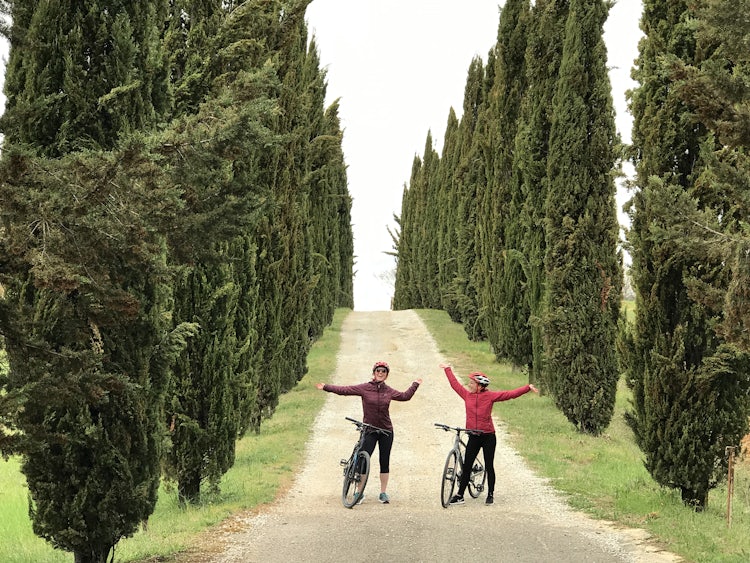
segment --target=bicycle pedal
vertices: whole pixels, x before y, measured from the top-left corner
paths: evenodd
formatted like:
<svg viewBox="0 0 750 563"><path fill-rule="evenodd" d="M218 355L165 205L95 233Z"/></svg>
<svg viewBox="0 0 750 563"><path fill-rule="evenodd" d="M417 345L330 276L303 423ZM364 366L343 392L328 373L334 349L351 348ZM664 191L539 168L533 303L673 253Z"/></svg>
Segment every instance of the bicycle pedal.
<svg viewBox="0 0 750 563"><path fill-rule="evenodd" d="M340 461L340 465L342 466L346 466L348 462L348 460L342 459Z"/></svg>

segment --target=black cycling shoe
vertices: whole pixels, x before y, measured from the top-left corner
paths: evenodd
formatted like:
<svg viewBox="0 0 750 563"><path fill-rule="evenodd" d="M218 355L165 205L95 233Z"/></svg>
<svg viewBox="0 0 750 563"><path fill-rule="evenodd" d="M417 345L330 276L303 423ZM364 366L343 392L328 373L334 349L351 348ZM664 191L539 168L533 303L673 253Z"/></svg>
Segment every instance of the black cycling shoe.
<svg viewBox="0 0 750 563"><path fill-rule="evenodd" d="M489 505L494 503L494 496L492 493L488 493L487 497L486 498L485 504Z"/></svg>

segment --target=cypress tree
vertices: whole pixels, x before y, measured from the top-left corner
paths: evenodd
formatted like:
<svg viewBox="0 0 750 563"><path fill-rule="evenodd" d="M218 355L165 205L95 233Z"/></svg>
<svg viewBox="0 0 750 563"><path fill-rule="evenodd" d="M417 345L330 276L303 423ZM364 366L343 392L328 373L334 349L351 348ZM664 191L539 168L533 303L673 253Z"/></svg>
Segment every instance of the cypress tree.
<svg viewBox="0 0 750 563"><path fill-rule="evenodd" d="M485 161L481 157L479 151L485 138L482 123L480 119L487 97L487 78L482 60L476 56L469 67L464 97L463 112L459 128L461 143L459 162L456 174L456 184L458 192L458 235L457 272L453 282L453 292L459 298L458 305L464 329L471 340L478 341L485 338L481 317L478 279L482 272L478 245L482 235L478 205L482 186L486 186L486 174ZM487 66L491 66L492 56Z"/></svg>
<svg viewBox="0 0 750 563"><path fill-rule="evenodd" d="M616 135L602 28L607 16L608 6L600 0L572 0L566 24L563 52L553 107L548 164L549 187L546 204L546 234L547 312L545 328L545 348L552 393L559 408L580 431L597 435L607 427L613 414L618 371L615 350L615 337L620 304L621 272L617 244L618 225L616 216L614 176Z"/></svg>
<svg viewBox="0 0 750 563"><path fill-rule="evenodd" d="M110 550L153 511L164 441L163 406L169 366L192 330L188 324L172 329L166 323L170 294L164 232L181 207L161 168L143 156L151 147L137 134L114 153L96 153L81 148L108 149L139 129L149 129L166 115L167 94L159 40L166 7L164 2L34 2L14 3L6 84L7 108L0 124L5 138L0 173L2 180L2 239L8 258L3 274L6 341L10 366L3 399L20 407L12 412L10 427L18 431L11 440L11 449L22 455L22 469L28 481L33 531L58 547L73 552L77 561L105 561ZM41 230L29 231L27 225L38 225Z"/></svg>
<svg viewBox="0 0 750 563"><path fill-rule="evenodd" d="M200 124L203 112L228 118L213 136L225 148L221 149L211 140L185 162L181 176L197 184L218 185L228 181L260 204L240 218L244 234L229 243L213 243L175 288L175 321L185 319L200 323L201 329L177 365L168 421L172 430L173 447L170 457L170 472L176 477L181 500L197 502L203 481L215 489L221 476L233 464L236 439L249 429L259 430L262 417L270 415L280 393L289 389L303 373L309 344L331 320L342 280L348 279L351 297L351 236L339 243L339 221L348 220L350 205L341 150L341 135L335 110L325 116L323 106L325 90L313 42L306 52L306 31L297 18L281 24L286 33L278 33L280 4L262 5L246 2L220 24L215 46L197 60L214 60L208 53L216 53L217 69L204 64L202 78L196 69L191 74L193 85L211 83L213 98L203 104L196 118ZM246 51L248 36L268 38L263 49ZM289 224L280 219L286 206L292 212ZM282 103L291 119L279 121ZM277 260L262 250L271 242ZM277 97L281 90L293 94L286 99ZM285 163L290 150L296 151L292 162ZM290 11L286 16L298 18L298 12ZM193 140L193 148L207 141ZM278 87L288 77L286 88ZM345 254L350 260L346 271Z"/></svg>
<svg viewBox="0 0 750 563"><path fill-rule="evenodd" d="M440 308L446 311L454 322L461 322L460 311L458 305L459 300L453 289L452 284L457 272L458 232L459 228L458 215L459 191L455 177L458 165L460 144L459 121L452 107L449 112L448 120L444 137L443 152L440 160L438 181L440 196L438 223L435 228L438 238L438 284L440 292Z"/></svg>
<svg viewBox="0 0 750 563"><path fill-rule="evenodd" d="M636 192L630 204L632 227L627 237L632 248L634 286L636 290L636 320L624 347L628 383L633 390L633 408L627 416L644 456L647 469L658 483L681 490L683 502L697 510L705 509L709 490L719 483L726 471L725 446L737 445L746 428L747 353L738 348L729 323L739 309L733 308L738 286L728 281L732 271L736 282L744 279L742 245L736 246L740 254L729 253L713 234L723 231L731 235L747 217L747 174L742 172L742 152L718 145L717 138L732 142L731 128L724 119L714 120L716 107L733 107L723 95L706 104L718 90L695 86L702 81L683 81L682 69L691 68L710 76L716 69L731 69L724 56L734 48L715 37L699 44L700 15L683 2L646 2L641 26L646 35L642 42L635 77L640 84L630 97L634 117L633 160L636 166ZM696 225L712 226L710 231Z"/></svg>
<svg viewBox="0 0 750 563"><path fill-rule="evenodd" d="M417 221L413 216L417 215L414 192L410 186L417 186L422 173L422 159L415 154L413 161L411 175L408 186L404 186L402 195L401 216L395 218L400 227L400 232L396 233L394 250L397 257L397 267L394 290L393 309L400 310L418 307L420 297L417 289L418 279L418 274L416 270L416 241Z"/></svg>
<svg viewBox="0 0 750 563"><path fill-rule="evenodd" d="M438 205L437 176L439 164L439 157L434 148L432 134L428 131L416 185L410 185L412 210L412 217L414 229L413 235L416 245L414 257L416 261L416 265L418 301L413 304L413 308L439 308L439 296L437 282L437 237L432 234L436 226Z"/></svg>
<svg viewBox="0 0 750 563"><path fill-rule="evenodd" d="M547 164L553 98L556 88L568 8L568 0L537 1L532 9L525 58L525 66L528 84L523 100L517 129L514 168L520 185L522 205L517 221L523 230L520 252L508 251L506 259L515 258L523 267L526 280L525 294L529 315L531 355L528 378L539 385L544 393L550 387L544 376L543 316L545 311L546 275L544 268L544 257L546 252L545 231L545 202L548 189Z"/></svg>
<svg viewBox="0 0 750 563"><path fill-rule="evenodd" d="M18 407L11 413L10 429L17 430L7 447L20 455L30 494L30 511L34 532L59 548L73 552L77 561L104 562L110 550L122 538L131 535L154 509L164 441L163 407L169 367L193 328L184 324L173 331L165 322L170 293L163 236L169 218L181 209L163 188L160 168L137 156L139 150L110 155L83 153L50 161L34 158L7 147L0 168L2 179L3 247L9 251L1 282L8 287L4 301L8 315L4 328L10 368L2 400ZM30 237L26 227L43 217L45 237Z"/></svg>
<svg viewBox="0 0 750 563"><path fill-rule="evenodd" d="M324 327L330 324L336 307L353 307L351 288L351 274L353 267L353 249L351 236L342 236L341 222L351 225L351 198L347 191L346 170L342 148L342 132L338 115L339 105L335 101L322 115L317 135L310 144L311 154L310 182L311 186L311 202L310 219L313 224L313 250L316 257L315 275L318 280L311 297L314 307L311 334L315 339L320 336Z"/></svg>
<svg viewBox="0 0 750 563"><path fill-rule="evenodd" d="M44 2L33 0L13 3L11 45L6 72L5 90L7 102L1 125L9 141L34 147L41 155L58 156L84 148L112 148L123 134L148 128L161 120L169 110L166 64L162 55L160 27L165 17L166 3L139 1L129 3L88 0L84 2Z"/></svg>
<svg viewBox="0 0 750 563"><path fill-rule="evenodd" d="M490 96L490 113L492 121L490 142L493 147L494 159L490 181L491 189L493 234L488 251L491 258L491 272L487 298L490 317L487 324L487 337L497 357L508 359L517 365L529 364L531 351L528 324L529 311L524 298L525 277L522 265L508 249L520 250L524 235L519 220L523 202L519 178L513 166L515 142L521 103L526 87L525 55L528 32L529 4L526 0L507 1L501 12L495 61L495 80Z"/></svg>

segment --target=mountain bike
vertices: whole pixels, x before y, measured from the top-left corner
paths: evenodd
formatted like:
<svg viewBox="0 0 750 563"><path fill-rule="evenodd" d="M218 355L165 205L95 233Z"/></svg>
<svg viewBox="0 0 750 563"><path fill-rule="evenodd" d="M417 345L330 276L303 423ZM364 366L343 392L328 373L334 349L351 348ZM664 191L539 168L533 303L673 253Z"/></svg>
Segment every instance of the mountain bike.
<svg viewBox="0 0 750 563"><path fill-rule="evenodd" d="M438 423L434 423L435 426L447 432L455 432L454 442L445 462L441 484L441 503L443 507L447 508L460 480L463 466L466 447L466 439L461 435L475 433L473 430L457 427L453 427ZM486 478L486 472L484 467L477 458L474 463L468 484L468 491L472 498L477 498L484 489Z"/></svg>
<svg viewBox="0 0 750 563"><path fill-rule="evenodd" d="M343 479L342 502L345 508L352 508L359 500L364 492L369 476L370 466L370 456L368 452L363 449L366 434L372 432L391 433L388 431L348 417L344 417L349 421L356 425L360 433L359 438L353 449L352 453L348 460L343 459L339 462L343 467ZM355 496L355 492L360 494Z"/></svg>

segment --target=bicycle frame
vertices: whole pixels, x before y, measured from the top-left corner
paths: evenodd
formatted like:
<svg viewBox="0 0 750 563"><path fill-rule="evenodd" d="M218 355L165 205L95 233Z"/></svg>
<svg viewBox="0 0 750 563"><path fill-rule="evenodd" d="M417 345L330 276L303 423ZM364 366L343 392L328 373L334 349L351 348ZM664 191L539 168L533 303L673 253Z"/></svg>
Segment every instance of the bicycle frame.
<svg viewBox="0 0 750 563"><path fill-rule="evenodd" d="M460 481L465 458L467 442L462 434L473 433L477 431L459 427L453 427L439 423L434 423L435 426L445 431L454 433L454 439L452 447L448 454L444 468L441 484L441 503L443 507L447 507L456 487L456 483ZM472 467L468 486L469 494L476 499L484 489L486 474L484 466L476 459Z"/></svg>
<svg viewBox="0 0 750 563"><path fill-rule="evenodd" d="M367 451L363 449L366 435L369 430L384 433L390 433L389 431L348 417L344 418L357 426L359 433L359 437L348 460L342 459L339 463L344 467L343 472L344 479L342 493L342 503L347 508L351 508L360 501L368 480L370 467L370 455Z"/></svg>

